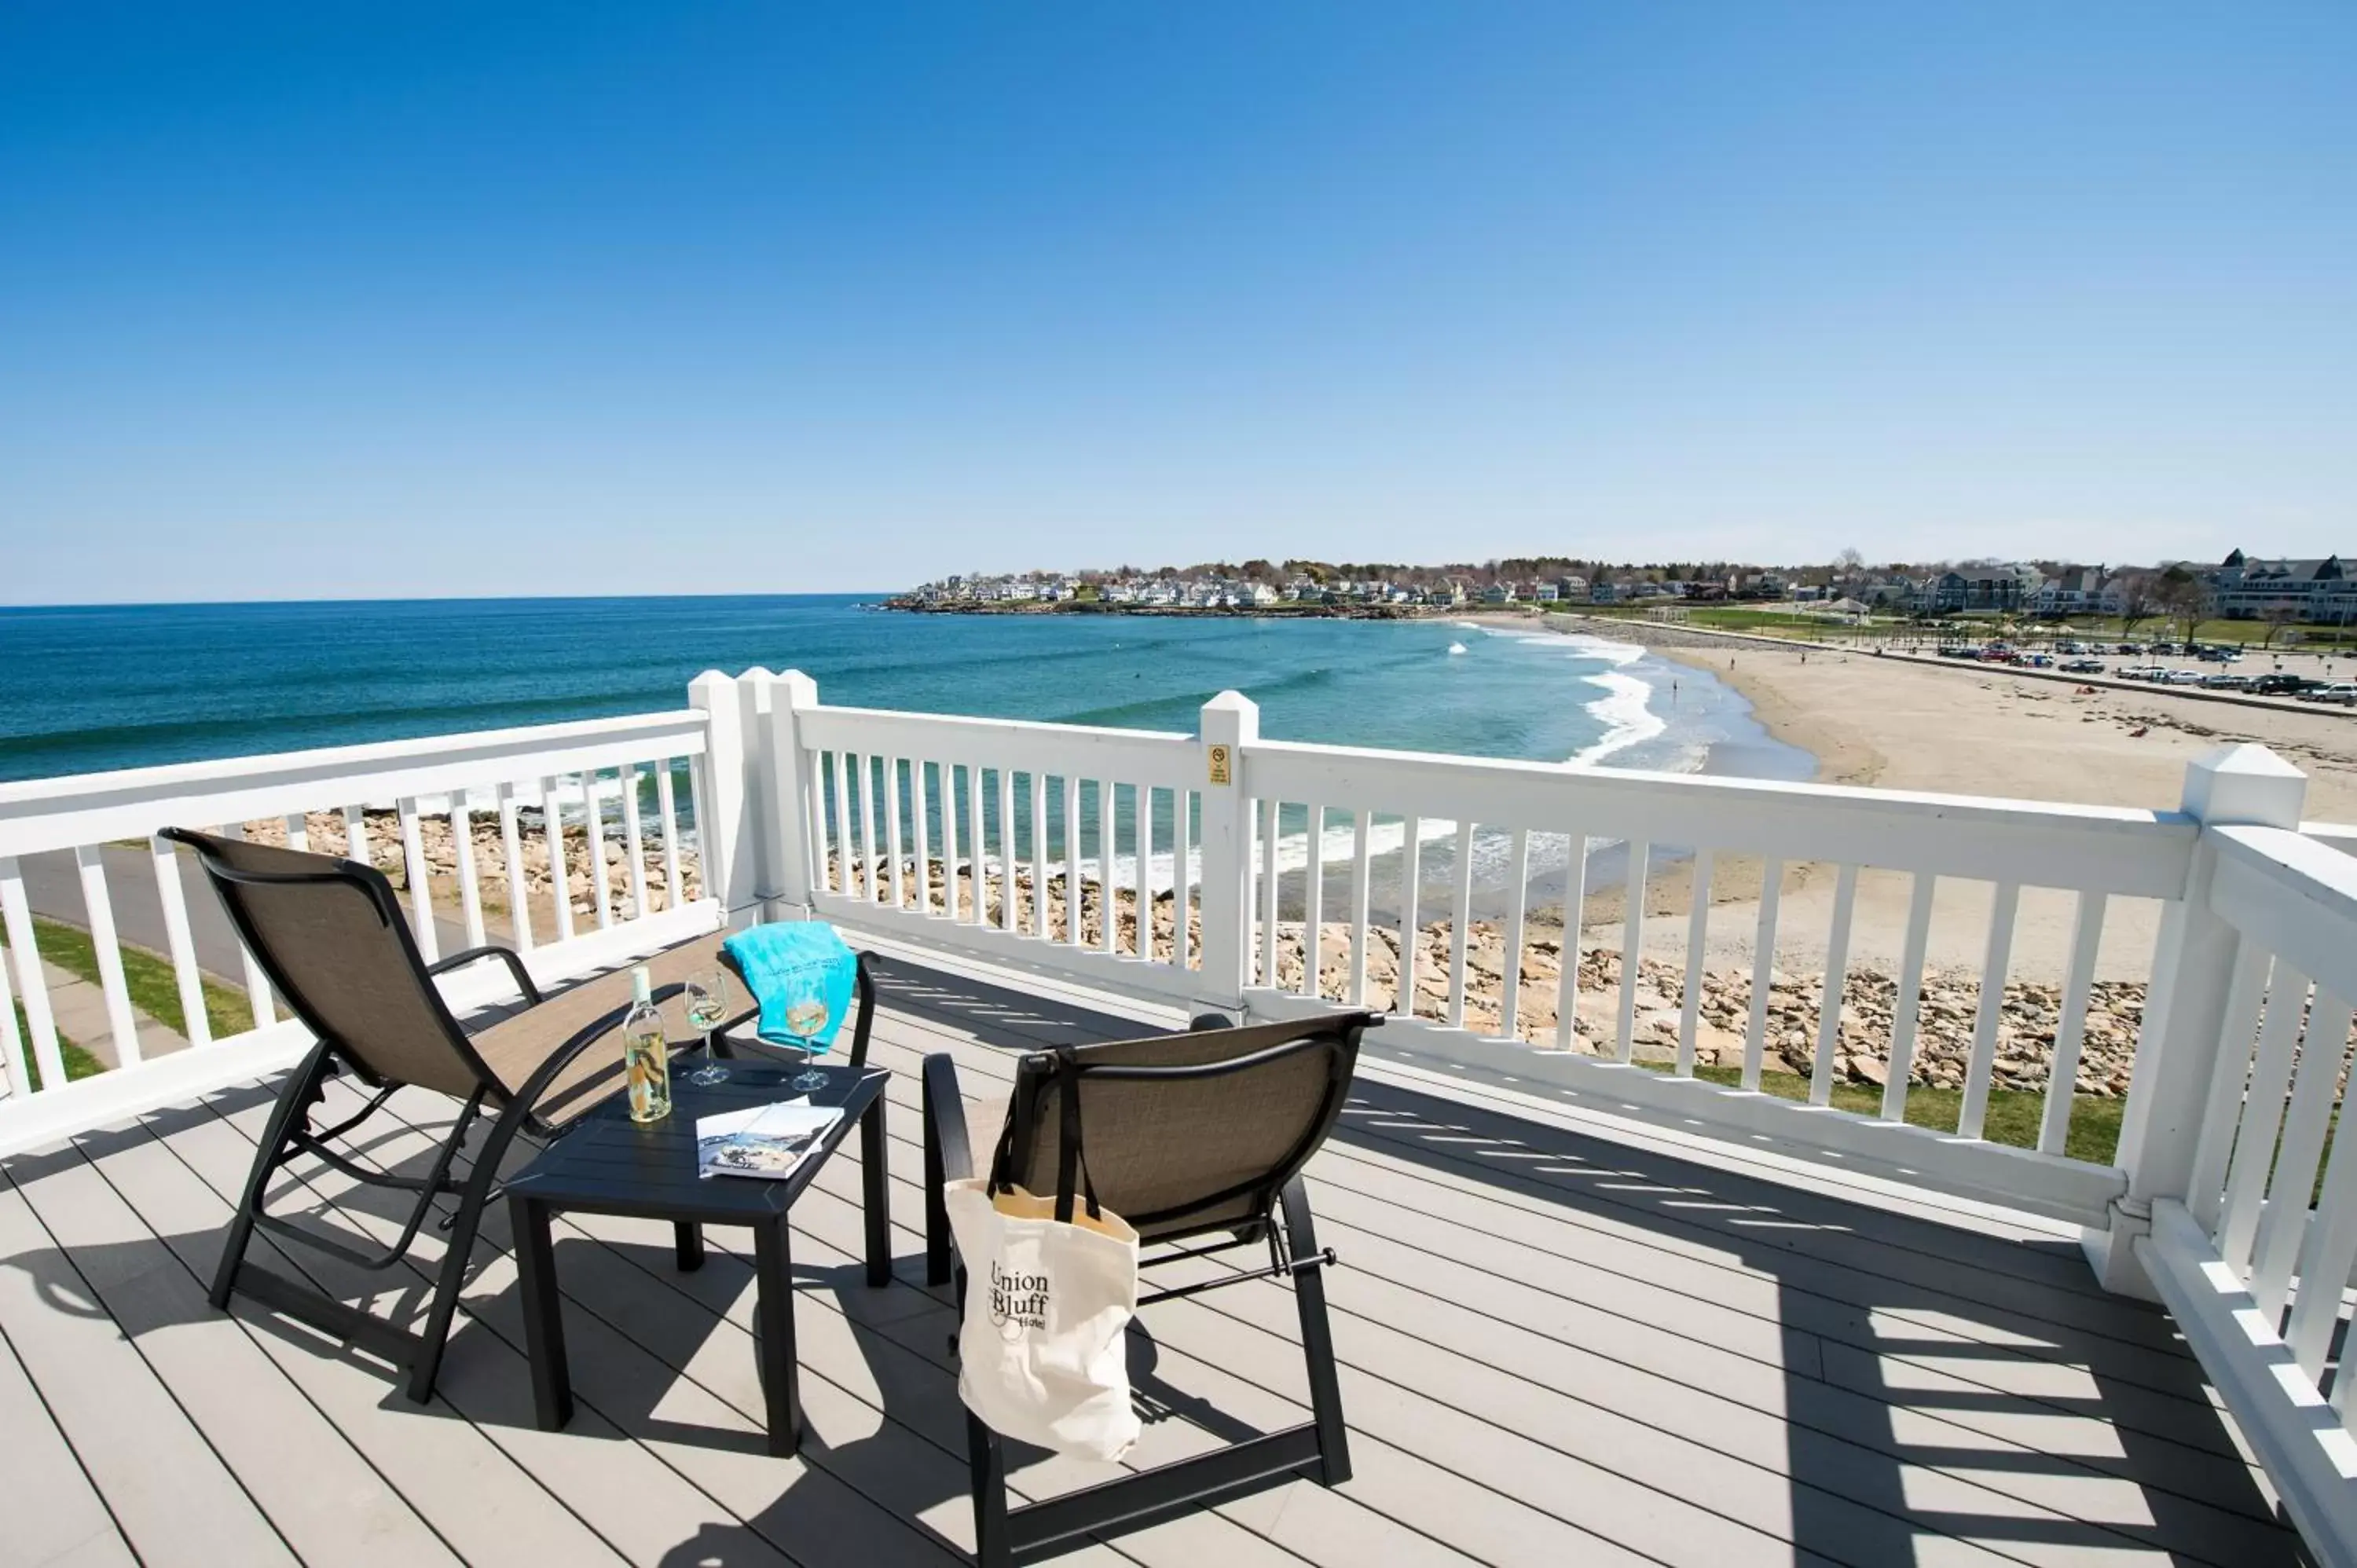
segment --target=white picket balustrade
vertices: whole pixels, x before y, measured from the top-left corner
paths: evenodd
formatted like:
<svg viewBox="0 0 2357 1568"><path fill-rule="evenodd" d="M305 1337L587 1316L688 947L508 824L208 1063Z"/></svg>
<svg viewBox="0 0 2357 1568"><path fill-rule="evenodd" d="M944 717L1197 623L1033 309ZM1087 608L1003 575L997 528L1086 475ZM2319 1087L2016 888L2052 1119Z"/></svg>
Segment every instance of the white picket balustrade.
<svg viewBox="0 0 2357 1568"><path fill-rule="evenodd" d="M6 993L0 1002L0 1153L144 1107L178 1101L290 1059L308 1044L299 1021L283 1017L262 970L230 929L199 870L158 831L180 825L241 836L261 823L293 847L371 858L385 842L368 812L392 812L400 886L414 936L425 957L492 940L522 950L533 973L552 980L580 973L717 927L724 907L714 896L683 901L682 822L675 810L671 770L682 759L701 767L709 743L705 714L688 711L0 785L0 927L7 936ZM551 862L557 940L533 940L522 819L536 811L554 851L560 812L576 816L593 857L615 824L635 867L618 914L610 898L594 935L574 939L562 858ZM38 922L48 918L87 934L99 1004L74 1037L106 1070L70 1083ZM142 963L167 965L186 1047L151 1054L157 1033L144 1037L126 969L126 940L156 949ZM663 864L662 910L646 897L639 783L652 772ZM485 811L498 813L498 865L510 893L504 917L487 905L475 826ZM243 990L254 1026L217 1038L208 992ZM497 972L446 976L445 993L469 1007L506 983ZM452 842L438 898L425 849L426 823L447 822ZM140 915L135 931L124 929L125 909Z"/></svg>
<svg viewBox="0 0 2357 1568"><path fill-rule="evenodd" d="M1299 871L1275 871L1280 858L1265 848L1259 873L1264 948L1247 1008L1282 1014L1368 998L1365 951L1375 923L1400 935L1402 981L1387 1002L1395 1015L1378 1048L1457 1070L1480 1068L1600 1107L1842 1163L1847 1168L2095 1224L2125 1186L2117 1168L2065 1157L2060 1135L2035 1152L1982 1138L2020 889L2057 889L2080 898L2082 931L2057 1031L2070 1058L2047 1087L2050 1126L2067 1130L2095 942L2108 899L2170 899L2181 892L2199 825L2175 814L1492 761L1264 741L1242 747L1243 785L1263 821L1298 822ZM1589 843L1618 843L1624 865L1616 993L1600 1034L1580 1049L1580 918L1564 922L1552 1027L1530 1017L1528 855L1536 834L1567 844L1575 823L1582 854L1566 856L1564 874L1583 895ZM1908 1124L1928 949L1939 886L1973 882L1991 885L1991 922L1960 1122L1939 1129ZM1834 868L1832 910L1807 1104L1760 1093L1782 875L1807 862ZM1764 864L1738 1083L1721 1084L1696 1077L1715 875L1737 855ZM1399 898L1412 918L1370 916L1363 864L1369 823L1412 823L1419 868L1426 821L1455 825L1445 1000L1430 1017L1418 1005L1411 966L1439 911L1418 908L1404 876ZM1889 1036L1867 1043L1844 1023L1844 990L1853 985L1860 876L1867 872L1911 877ZM1639 1000L1648 942L1646 899L1681 861L1688 895L1682 955L1664 966L1670 1014L1648 1015ZM1878 1115L1854 1114L1833 1106L1844 1057L1870 1044L1886 1068ZM1354 823L1349 902L1337 934L1327 908L1327 822ZM1474 860L1485 855L1503 873L1491 908L1475 908ZM1270 983L1277 953L1300 951L1303 972L1283 987ZM1317 953L1340 936L1349 972L1327 975ZM1485 931L1479 994L1471 954L1476 926ZM1287 891L1281 904L1267 885L1274 873Z"/></svg>
<svg viewBox="0 0 2357 1568"><path fill-rule="evenodd" d="M2348 1288L2357 1260L2357 1143L2341 1109L2352 1044L2352 994L2357 974L2357 859L2294 827L2232 822L2211 827L2203 837L2204 909L2225 937L2216 959L2227 979L2214 1013L2192 1022L2212 1057L2189 1173L2179 1191L2154 1194L2147 1234L2134 1240L2136 1254L2235 1417L2319 1562L2357 1563L2357 1397L2346 1359L2330 1374L2327 1361L2350 1316Z"/></svg>
<svg viewBox="0 0 2357 1568"><path fill-rule="evenodd" d="M795 763L770 828L780 836L812 833L807 886L770 890L773 902L802 907L843 925L1189 1003L1212 998L1187 919L1193 880L1189 795L1200 785L1199 744L1194 736L817 705L793 709ZM899 767L883 769L880 806L859 786L885 758L904 759L911 781L934 769L934 787L900 793ZM1082 889L1092 887L1106 915L1096 945L1082 940ZM1166 949L1154 942L1154 908L1168 900L1174 915L1174 939ZM1125 935L1114 915L1123 903L1146 913ZM921 896L896 902L885 889L903 882ZM889 830L905 809L909 824L904 846ZM1053 918L1052 897L1060 890L1066 904L1063 927ZM888 825L880 843L872 821L878 809Z"/></svg>

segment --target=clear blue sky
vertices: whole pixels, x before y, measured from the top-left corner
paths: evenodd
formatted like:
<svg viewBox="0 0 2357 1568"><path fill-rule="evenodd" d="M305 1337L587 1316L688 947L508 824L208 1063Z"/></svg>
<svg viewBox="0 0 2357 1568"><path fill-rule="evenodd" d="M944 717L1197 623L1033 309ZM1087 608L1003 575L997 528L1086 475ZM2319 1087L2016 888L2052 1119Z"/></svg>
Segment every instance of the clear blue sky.
<svg viewBox="0 0 2357 1568"><path fill-rule="evenodd" d="M0 602L504 592L811 590L897 586L946 569L1292 555L1423 560L1545 551L1616 557L2070 554L2099 559L2357 549L2357 4L1793 4L779 5L156 5L25 0L0 10Z"/></svg>

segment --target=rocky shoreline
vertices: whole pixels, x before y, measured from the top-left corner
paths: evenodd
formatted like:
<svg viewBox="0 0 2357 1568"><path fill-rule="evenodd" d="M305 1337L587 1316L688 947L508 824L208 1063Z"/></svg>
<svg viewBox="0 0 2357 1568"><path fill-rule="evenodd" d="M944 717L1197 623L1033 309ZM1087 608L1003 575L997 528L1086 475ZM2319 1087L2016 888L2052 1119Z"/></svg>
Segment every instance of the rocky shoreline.
<svg viewBox="0 0 2357 1568"><path fill-rule="evenodd" d="M1951 1090L1963 1087L1977 1022L1980 988L1975 972L1928 972L1923 981L1911 1083ZM2093 984L2074 1087L2079 1093L2111 1097L2126 1093L2147 991L2143 982L2098 981ZM2042 1090L2050 1075L2060 1008L2060 986L2016 981L2006 987L1995 1045L1992 1081L1999 1088ZM1846 981L1835 1058L1837 1081L1875 1086L1887 1082L1897 983L1894 976L1870 965L1852 969ZM1810 1076L1814 1068L1823 976L1770 970L1762 1065L1767 1071ZM1581 941L1571 1048L1607 1057L1617 1053L1623 959L1610 939ZM1749 968L1706 970L1697 1007L1695 1060L1699 1067L1740 1067L1749 1026L1752 978ZM1517 982L1516 1035L1535 1047L1555 1047L1564 948L1561 930L1535 924L1525 933ZM1640 1061L1674 1060L1684 999L1684 965L1643 957L1636 969L1632 1055ZM1468 927L1466 1028L1494 1036L1500 1025L1506 949L1502 922L1476 919ZM1451 962L1452 927L1444 919L1419 928L1412 1011L1426 1020L1445 1017ZM1396 929L1378 925L1369 929L1364 1005L1388 1012L1397 1009L1402 947ZM487 919L510 911L504 846L494 817L475 820L472 850ZM447 818L422 818L419 835L438 909L457 908L456 842ZM547 931L554 899L546 838L533 821L521 838L527 898L536 930ZM369 860L404 892L411 890L396 812L366 812ZM1321 922L1319 994L1339 1004L1348 999L1351 943L1345 923ZM576 925L595 919L587 831L567 824L565 858ZM1305 925L1296 919L1277 924L1278 986L1298 992L1302 981ZM608 826L601 867L611 909L627 902L630 885L619 826ZM319 812L306 821L309 848L343 855L350 848L341 814ZM1167 961L1173 951L1175 903L1167 890L1150 900L1154 956ZM670 906L661 844L641 844L650 913ZM1104 904L1098 886L1087 884L1082 897L1082 945L1102 947ZM1135 950L1136 894L1123 887L1113 897L1118 949ZM1066 929L1064 881L1049 878L1048 929L1060 937ZM1017 874L1017 930L1033 930L1030 872ZM685 897L699 897L702 885L692 845L680 858ZM245 824L255 842L285 843L285 823L277 820ZM960 866L958 915L973 918L974 881ZM995 925L1001 918L999 883L991 880L985 911ZM942 865L929 867L933 908L942 910ZM1189 911L1189 951L1200 951L1200 918ZM902 891L913 897L913 866L906 866Z"/></svg>
<svg viewBox="0 0 2357 1568"><path fill-rule="evenodd" d="M576 922L597 918L591 897L602 879L609 911L626 908L632 890L619 821L606 822L603 856L594 872L587 825L576 820L565 824L563 838L569 901ZM551 929L554 899L550 850L538 809L521 811L520 849L527 908L540 933ZM512 908L504 844L495 813L477 812L472 821L471 846L479 896L487 917L506 917ZM419 836L433 899L439 909L454 909L458 894L456 834L447 817L427 816L419 820ZM404 893L412 891L398 812L371 809L363 813L368 861ZM658 825L642 823L641 858L649 914L673 905ZM306 817L307 846L316 852L349 856L350 847L344 817L339 812L312 812ZM702 895L700 868L693 843L682 844L679 859L683 898L692 902ZM242 824L248 839L283 846L287 841L286 822L280 818Z"/></svg>
<svg viewBox="0 0 2357 1568"><path fill-rule="evenodd" d="M1926 972L1910 1082L1951 1090L1963 1086L1977 1023L1979 986L1976 972ZM2091 993L2074 1088L2079 1093L2114 1097L2126 1092L2147 991L2143 982L2097 981ZM1999 1088L2041 1090L2049 1081L2061 1004L2060 986L2017 981L2006 986L1995 1044L1992 1081ZM1837 1081L1878 1086L1888 1081L1896 977L1871 965L1852 967L1845 981L1835 1060ZM1809 1076L1814 1068L1823 976L1770 970L1762 1066L1766 1070ZM1706 971L1697 1012L1695 1058L1702 1067L1740 1067L1749 1024L1752 975L1748 968ZM1596 1057L1617 1054L1622 960L1619 951L1582 940L1572 1048ZM1564 945L1558 930L1526 929L1517 983L1516 1035L1534 1047L1555 1048ZM1674 1060L1684 992L1682 964L1641 958L1635 984L1633 1056L1643 1062ZM1506 947L1503 923L1476 918L1468 928L1466 1027L1493 1036L1500 1026ZM1413 1013L1428 1020L1445 1016L1451 957L1452 929L1445 919L1419 928ZM1400 934L1392 927L1370 928L1364 1005L1387 1013L1396 1008L1401 964ZM1347 924L1321 922L1319 995L1339 1003L1348 999L1351 950ZM1302 982L1304 923L1277 923L1277 969L1279 988L1298 991ZM1154 956L1168 961L1173 950L1175 901L1166 890L1150 902ZM1098 887L1084 884L1082 899L1082 946L1103 945L1103 903ZM1135 950L1135 890L1116 889L1114 903L1119 950ZM1060 937L1067 930L1062 878L1049 878L1048 930ZM1034 929L1030 874L1017 868L1017 930ZM973 882L961 869L958 913L973 917ZM994 925L1001 918L998 883L992 879L985 911ZM934 910L942 910L940 866L933 865L930 881ZM1189 951L1200 951L1200 918L1189 911Z"/></svg>

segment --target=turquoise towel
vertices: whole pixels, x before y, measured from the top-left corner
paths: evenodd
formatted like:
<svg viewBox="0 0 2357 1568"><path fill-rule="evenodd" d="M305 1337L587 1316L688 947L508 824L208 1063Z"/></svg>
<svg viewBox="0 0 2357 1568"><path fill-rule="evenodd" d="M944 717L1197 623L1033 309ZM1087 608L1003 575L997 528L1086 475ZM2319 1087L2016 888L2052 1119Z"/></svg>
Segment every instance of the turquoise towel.
<svg viewBox="0 0 2357 1568"><path fill-rule="evenodd" d="M856 956L832 926L817 920L768 923L734 933L722 945L739 971L760 1010L759 1037L776 1044L801 1045L802 1041L786 1029L785 1014L794 996L797 978L809 971L821 971L830 1021L809 1043L815 1051L825 1052L852 1011L856 985Z"/></svg>

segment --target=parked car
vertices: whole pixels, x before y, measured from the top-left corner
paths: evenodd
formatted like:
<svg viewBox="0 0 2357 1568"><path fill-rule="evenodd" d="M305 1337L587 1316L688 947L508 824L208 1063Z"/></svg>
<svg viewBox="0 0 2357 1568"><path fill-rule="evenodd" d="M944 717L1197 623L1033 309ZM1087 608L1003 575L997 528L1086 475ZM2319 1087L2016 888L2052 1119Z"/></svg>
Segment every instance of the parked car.
<svg viewBox="0 0 2357 1568"><path fill-rule="evenodd" d="M2155 655L2169 656L2176 654L2179 650L2177 646L2174 642L2162 641L2150 644L2148 651Z"/></svg>
<svg viewBox="0 0 2357 1568"><path fill-rule="evenodd" d="M2045 669L2053 667L2055 663L2053 657L2045 653L2031 653L2017 656L2017 661L2032 668Z"/></svg>
<svg viewBox="0 0 2357 1568"><path fill-rule="evenodd" d="M2218 671L2200 676L2199 683L2205 689L2244 690L2248 688L2251 678L2227 671Z"/></svg>
<svg viewBox="0 0 2357 1568"><path fill-rule="evenodd" d="M2115 651L2118 655L2136 656L2143 654L2147 650L2136 644L2124 641L2116 645Z"/></svg>
<svg viewBox="0 0 2357 1568"><path fill-rule="evenodd" d="M2252 677L2248 689L2255 693L2282 695L2301 693L2320 686L2325 683L2312 679L2286 673L2276 672Z"/></svg>
<svg viewBox="0 0 2357 1568"><path fill-rule="evenodd" d="M2311 690L2298 693L2300 700L2347 706L2357 706L2357 682L2337 682L2330 685L2319 685Z"/></svg>
<svg viewBox="0 0 2357 1568"><path fill-rule="evenodd" d="M2098 660L2088 658L2079 658L2065 661L2059 666L2060 670L2066 673L2099 675L2104 673L2105 668Z"/></svg>
<svg viewBox="0 0 2357 1568"><path fill-rule="evenodd" d="M2180 685L2199 683L2203 678L2199 671L2184 669L2172 669L2164 671L2155 678L2157 683Z"/></svg>

